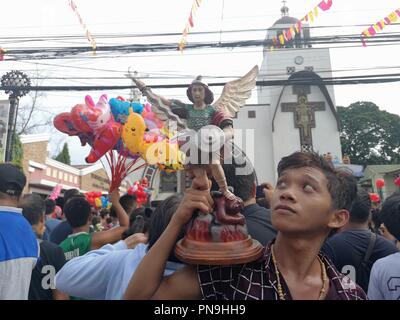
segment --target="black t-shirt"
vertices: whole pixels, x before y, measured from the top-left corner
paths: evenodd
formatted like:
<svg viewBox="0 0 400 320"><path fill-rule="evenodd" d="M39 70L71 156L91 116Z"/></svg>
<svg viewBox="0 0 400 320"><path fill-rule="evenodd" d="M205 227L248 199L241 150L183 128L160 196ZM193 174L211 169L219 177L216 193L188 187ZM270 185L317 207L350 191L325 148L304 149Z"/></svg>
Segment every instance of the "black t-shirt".
<svg viewBox="0 0 400 320"><path fill-rule="evenodd" d="M40 256L36 265L32 272L31 280L28 300L53 300L52 289L55 289L54 282L56 273L61 269L66 262L63 250L58 246L48 241L45 240L40 242Z"/></svg>
<svg viewBox="0 0 400 320"><path fill-rule="evenodd" d="M72 228L68 222L67 221L63 221L51 232L50 237L50 241L58 245L68 237L73 232Z"/></svg>
<svg viewBox="0 0 400 320"><path fill-rule="evenodd" d="M355 273L355 279L352 279L367 292L369 281L370 273L373 263L377 260L392 254L398 252L396 246L390 241L379 235L376 236L376 240L366 268L361 266L361 263L365 256L371 239L371 232L368 230L346 230L328 238L321 250L323 252L327 255L340 272L347 273L354 267Z"/></svg>
<svg viewBox="0 0 400 320"><path fill-rule="evenodd" d="M273 227L271 221L271 210L267 209L256 204L252 204L247 206L242 210L242 214L245 216L247 227L249 233L252 238L257 240L264 246L276 237L276 232Z"/></svg>

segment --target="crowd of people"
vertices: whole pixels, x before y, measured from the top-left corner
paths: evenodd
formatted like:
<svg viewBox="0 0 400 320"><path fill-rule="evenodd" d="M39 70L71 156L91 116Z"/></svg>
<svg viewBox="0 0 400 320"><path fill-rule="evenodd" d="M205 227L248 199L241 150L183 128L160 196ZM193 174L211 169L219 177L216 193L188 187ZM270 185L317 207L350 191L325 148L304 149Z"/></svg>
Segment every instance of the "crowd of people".
<svg viewBox="0 0 400 320"><path fill-rule="evenodd" d="M257 195L257 178L253 170L241 175L236 174L237 164L223 164L227 183L243 202L243 213L249 235L264 246L262 258L245 264L221 265L188 265L179 260L174 253L175 244L185 236L185 227L197 210L208 215L214 206L210 191L218 187L211 177L206 179L194 175L191 185L183 195L172 195L154 207L138 206L134 196L126 194L121 196L117 189L110 193L111 209L96 210L77 189L65 190L62 203L34 194L22 194L26 184L25 174L17 167L7 163L0 164L0 299L60 300L73 299L115 300L122 299L189 299L237 300L250 299L281 300L355 300L374 299L379 300L400 299L400 252L400 192L394 193L378 206L372 204L369 193L358 186L352 175L342 170L336 170L325 158L314 153L297 152L282 159L278 166L278 180L274 188L268 183L261 184L263 195Z"/></svg>

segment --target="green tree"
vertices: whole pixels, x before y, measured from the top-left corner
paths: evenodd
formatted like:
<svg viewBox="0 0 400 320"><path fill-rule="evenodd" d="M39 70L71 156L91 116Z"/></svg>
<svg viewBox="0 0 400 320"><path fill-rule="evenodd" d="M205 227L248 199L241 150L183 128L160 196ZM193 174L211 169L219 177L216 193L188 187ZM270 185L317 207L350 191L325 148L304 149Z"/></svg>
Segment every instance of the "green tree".
<svg viewBox="0 0 400 320"><path fill-rule="evenodd" d="M23 158L23 150L22 143L21 143L19 135L15 134L13 137L13 141L12 142L13 146L12 149L12 153L11 157L12 161L15 165L17 165L22 168L23 166L23 162L22 164Z"/></svg>
<svg viewBox="0 0 400 320"><path fill-rule="evenodd" d="M356 102L346 108L342 107L337 108L341 124L341 131L340 135L343 154L349 156L352 163L364 165L381 164L400 164L400 116L380 110L378 106L371 102Z"/></svg>
<svg viewBox="0 0 400 320"><path fill-rule="evenodd" d="M71 161L70 160L70 156L69 152L68 145L69 144L65 143L62 150L54 159L65 164L70 165Z"/></svg>

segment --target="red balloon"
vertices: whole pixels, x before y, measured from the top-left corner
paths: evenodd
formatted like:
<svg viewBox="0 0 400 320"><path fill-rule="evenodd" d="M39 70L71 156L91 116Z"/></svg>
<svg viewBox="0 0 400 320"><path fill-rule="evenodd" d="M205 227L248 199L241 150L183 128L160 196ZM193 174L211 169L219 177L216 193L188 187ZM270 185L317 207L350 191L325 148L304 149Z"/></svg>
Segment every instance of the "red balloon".
<svg viewBox="0 0 400 320"><path fill-rule="evenodd" d="M384 179L377 179L375 183L376 183L376 187L379 189L381 189L385 186L385 182Z"/></svg>
<svg viewBox="0 0 400 320"><path fill-rule="evenodd" d="M378 194L374 193L372 193L371 192L370 197L371 202L378 203L380 202L380 198Z"/></svg>
<svg viewBox="0 0 400 320"><path fill-rule="evenodd" d="M394 180L394 184L399 187L400 187L400 177L398 177Z"/></svg>

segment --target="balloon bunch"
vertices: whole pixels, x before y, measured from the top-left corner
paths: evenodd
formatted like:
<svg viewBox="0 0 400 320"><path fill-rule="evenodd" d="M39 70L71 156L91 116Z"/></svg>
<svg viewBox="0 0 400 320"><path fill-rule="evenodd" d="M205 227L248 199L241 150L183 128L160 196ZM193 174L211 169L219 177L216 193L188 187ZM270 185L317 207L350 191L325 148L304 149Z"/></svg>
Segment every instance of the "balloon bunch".
<svg viewBox="0 0 400 320"><path fill-rule="evenodd" d="M122 140L124 141L125 145L130 152L134 154L138 154L150 165L157 165L161 170L170 171L183 170L184 154L180 149L177 143L170 142L168 138L164 137L163 140L147 139L146 134L147 128L144 120L142 116L134 112L130 108L130 113L122 131Z"/></svg>
<svg viewBox="0 0 400 320"><path fill-rule="evenodd" d="M147 102L143 103L126 101L122 97L114 98L107 100L107 95L103 94L96 104L88 94L85 98L85 104L76 104L71 111L57 115L54 120L54 125L58 130L71 136L78 136L83 146L89 144L92 148L89 154L86 158L86 162L93 163L97 161L105 155L111 172L110 192L119 187L123 179L135 171L146 165L154 165L165 171L169 172L183 169L184 155L179 149L178 144L169 141L170 135L164 128L164 123L157 118L155 113L151 109L151 105ZM134 167L140 157L144 160L146 164Z"/></svg>
<svg viewBox="0 0 400 320"><path fill-rule="evenodd" d="M131 186L128 190L128 194L130 195L134 195L136 196L137 206L140 207L145 203L147 203L148 199L149 195L150 197L151 192L148 188L148 183L146 178L145 178L141 180L143 181L136 181L133 186Z"/></svg>
<svg viewBox="0 0 400 320"><path fill-rule="evenodd" d="M97 209L110 209L112 205L112 204L106 196L103 196L101 192L96 192L94 191L90 192L84 193L87 200L91 206Z"/></svg>
<svg viewBox="0 0 400 320"><path fill-rule="evenodd" d="M86 162L93 163L97 161L111 149L115 147L121 135L121 124L115 121L110 111L110 107L107 100L107 95L102 95L96 105L91 97L88 94L85 98L85 104L78 104L72 108L71 112L62 113L56 116L53 122L55 126L58 130L71 136L79 136L83 147L88 143L92 148L90 153L86 158Z"/></svg>

